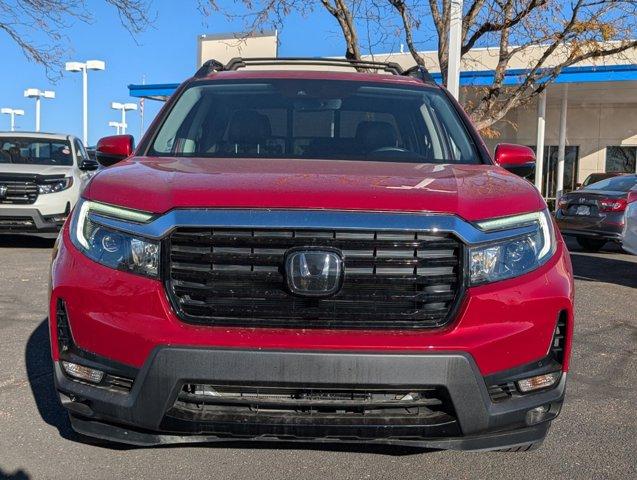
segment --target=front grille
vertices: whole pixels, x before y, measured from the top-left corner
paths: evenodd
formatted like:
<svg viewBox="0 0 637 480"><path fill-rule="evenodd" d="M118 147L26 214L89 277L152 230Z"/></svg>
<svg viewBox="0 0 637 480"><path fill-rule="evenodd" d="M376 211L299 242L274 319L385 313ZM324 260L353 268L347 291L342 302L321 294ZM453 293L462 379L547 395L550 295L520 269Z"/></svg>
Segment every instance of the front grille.
<svg viewBox="0 0 637 480"><path fill-rule="evenodd" d="M304 386L257 386L188 384L183 386L176 400L162 421L160 428L175 432L204 433L222 437L301 439L323 438L328 439L411 440L462 435L448 391L442 387L392 388L339 388Z"/></svg>
<svg viewBox="0 0 637 480"><path fill-rule="evenodd" d="M408 389L359 389L325 388L269 387L253 387L226 385L186 384L182 389L175 404L176 408L192 408L211 415L245 414L259 416L295 414L301 416L351 417L364 415L366 419L374 416L389 417L439 417L443 415L455 415L447 391L439 387Z"/></svg>
<svg viewBox="0 0 637 480"><path fill-rule="evenodd" d="M462 244L452 235L406 231L276 230L179 228L173 232L167 241L167 290L178 315L186 322L220 325L343 328L419 328L438 327L449 321L462 287ZM345 271L342 289L333 296L319 299L296 296L288 292L284 269L284 255L290 248L319 247L337 249L342 253Z"/></svg>
<svg viewBox="0 0 637 480"><path fill-rule="evenodd" d="M22 177L12 176L0 176L0 192L4 191L4 194L0 195L0 203L5 204L33 204L37 200L38 194L38 187L34 176L26 176Z"/></svg>

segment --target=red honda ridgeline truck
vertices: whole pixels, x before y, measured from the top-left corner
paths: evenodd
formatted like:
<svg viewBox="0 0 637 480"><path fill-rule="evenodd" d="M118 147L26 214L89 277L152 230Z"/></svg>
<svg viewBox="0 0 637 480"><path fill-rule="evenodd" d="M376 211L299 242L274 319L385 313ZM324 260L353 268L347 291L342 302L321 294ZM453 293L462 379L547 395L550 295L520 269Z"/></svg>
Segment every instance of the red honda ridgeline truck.
<svg viewBox="0 0 637 480"><path fill-rule="evenodd" d="M522 146L499 145L493 160L459 104L422 69L405 71L395 64L312 59L236 59L225 65L211 61L178 88L135 150L131 136L108 137L99 142L96 155L105 168L94 177L59 236L53 258L50 301L50 335L56 387L76 432L117 442L144 445L218 439L270 439L388 443L447 449L530 449L540 445L563 403L573 327L573 278L568 252L542 198L530 182L513 173L529 174L534 162L533 152Z"/></svg>

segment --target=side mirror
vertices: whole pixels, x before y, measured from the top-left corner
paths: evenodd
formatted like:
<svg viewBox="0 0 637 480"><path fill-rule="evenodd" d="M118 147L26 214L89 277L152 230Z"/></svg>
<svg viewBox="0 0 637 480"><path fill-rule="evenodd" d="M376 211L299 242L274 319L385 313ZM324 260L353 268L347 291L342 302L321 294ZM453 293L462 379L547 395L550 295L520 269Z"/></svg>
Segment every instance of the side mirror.
<svg viewBox="0 0 637 480"><path fill-rule="evenodd" d="M536 160L534 151L530 148L522 145L508 144L502 144L496 145L494 160L496 164L522 177L527 177L535 171L535 164Z"/></svg>
<svg viewBox="0 0 637 480"><path fill-rule="evenodd" d="M132 155L134 148L134 138L130 135L116 135L102 138L98 142L96 148L96 159L102 166L109 167Z"/></svg>
<svg viewBox="0 0 637 480"><path fill-rule="evenodd" d="M78 166L79 169L83 171L92 171L97 170L99 166L97 162L93 160L87 159L83 159Z"/></svg>

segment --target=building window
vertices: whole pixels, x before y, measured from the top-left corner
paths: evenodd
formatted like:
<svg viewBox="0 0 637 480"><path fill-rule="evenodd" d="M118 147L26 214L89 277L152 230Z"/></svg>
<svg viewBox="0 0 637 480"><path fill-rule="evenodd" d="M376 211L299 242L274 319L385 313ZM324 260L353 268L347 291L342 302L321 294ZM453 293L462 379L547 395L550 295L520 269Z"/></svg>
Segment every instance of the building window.
<svg viewBox="0 0 637 480"><path fill-rule="evenodd" d="M637 146L608 146L606 149L606 172L615 172L632 173L636 172Z"/></svg>
<svg viewBox="0 0 637 480"><path fill-rule="evenodd" d="M544 146L543 179L543 183L542 191L545 198L555 198L557 190L557 173L559 146L556 145ZM579 168L579 146L570 145L565 147L565 156L563 186L564 192L575 190L577 187L577 177ZM532 145L529 147L536 151L536 145Z"/></svg>

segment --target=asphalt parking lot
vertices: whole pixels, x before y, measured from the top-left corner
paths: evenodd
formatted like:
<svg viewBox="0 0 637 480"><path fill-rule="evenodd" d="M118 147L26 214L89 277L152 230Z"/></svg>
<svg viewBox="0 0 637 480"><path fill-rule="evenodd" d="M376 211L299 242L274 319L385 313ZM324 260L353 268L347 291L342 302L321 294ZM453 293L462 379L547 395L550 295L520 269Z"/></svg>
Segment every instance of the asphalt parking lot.
<svg viewBox="0 0 637 480"><path fill-rule="evenodd" d="M526 453L475 453L408 450L397 448L332 445L305 445L285 443L229 443L163 448L118 448L84 442L73 433L53 389L46 323L47 272L51 248L51 242L17 237L4 237L0 242L0 479L115 478L301 478L305 480L337 478L461 479L468 478L584 479L637 478L637 352L637 257L624 254L614 245L597 254L584 253L571 243L576 279L576 323L573 359L565 407L540 450Z"/></svg>

